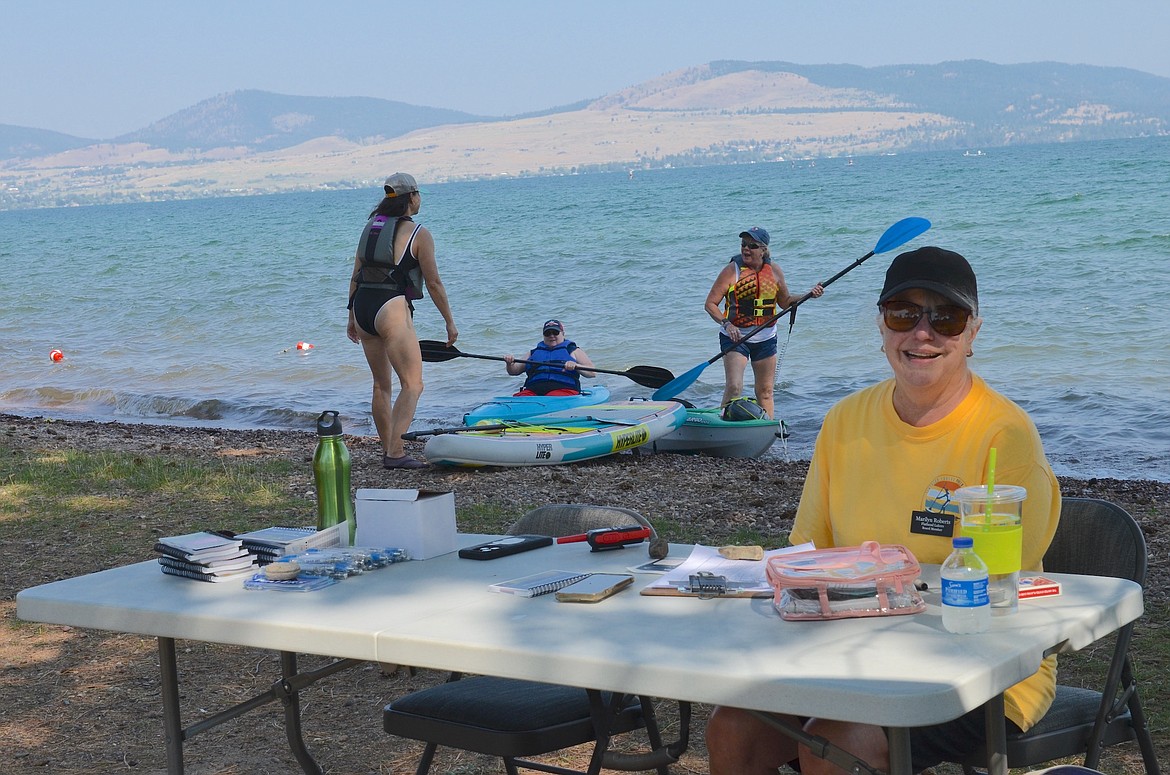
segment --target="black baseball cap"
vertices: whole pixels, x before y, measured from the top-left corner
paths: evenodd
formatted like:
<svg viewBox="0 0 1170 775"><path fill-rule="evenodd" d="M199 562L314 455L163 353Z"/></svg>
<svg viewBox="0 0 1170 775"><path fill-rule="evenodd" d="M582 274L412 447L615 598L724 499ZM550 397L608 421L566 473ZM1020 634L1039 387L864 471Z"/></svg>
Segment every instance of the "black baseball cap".
<svg viewBox="0 0 1170 775"><path fill-rule="evenodd" d="M878 303L883 303L891 297L905 290L918 288L936 292L973 313L978 314L978 296L976 275L967 260L960 253L932 246L926 246L897 256L891 263L885 275L885 282Z"/></svg>
<svg viewBox="0 0 1170 775"><path fill-rule="evenodd" d="M560 333L564 333L564 325L558 320L552 319L545 322L542 328L542 333L546 333L551 330Z"/></svg>

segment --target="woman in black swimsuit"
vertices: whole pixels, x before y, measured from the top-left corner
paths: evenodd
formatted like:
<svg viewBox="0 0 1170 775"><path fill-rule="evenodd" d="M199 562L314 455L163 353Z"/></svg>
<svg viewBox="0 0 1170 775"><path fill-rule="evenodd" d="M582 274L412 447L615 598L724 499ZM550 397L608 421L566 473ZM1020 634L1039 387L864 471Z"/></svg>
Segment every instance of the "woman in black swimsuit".
<svg viewBox="0 0 1170 775"><path fill-rule="evenodd" d="M423 284L446 323L447 345L453 345L459 335L437 267L433 239L428 229L414 224L410 217L420 212L421 198L415 179L406 173L396 173L385 180L385 197L372 214L360 239L350 285L350 310L347 329L348 339L361 344L373 377L372 415L383 447L384 468L423 468L426 464L406 454L401 436L408 430L423 389L421 353L413 324L413 300L422 297ZM392 401L392 372L399 378L398 400Z"/></svg>

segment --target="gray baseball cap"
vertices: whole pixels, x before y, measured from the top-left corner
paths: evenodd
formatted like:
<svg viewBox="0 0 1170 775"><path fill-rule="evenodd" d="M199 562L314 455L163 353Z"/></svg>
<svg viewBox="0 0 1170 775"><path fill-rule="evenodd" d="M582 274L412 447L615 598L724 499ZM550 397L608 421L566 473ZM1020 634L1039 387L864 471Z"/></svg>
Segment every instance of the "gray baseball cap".
<svg viewBox="0 0 1170 775"><path fill-rule="evenodd" d="M419 190L414 177L406 173L399 172L387 177L384 184L384 188L387 196L392 198L416 192Z"/></svg>

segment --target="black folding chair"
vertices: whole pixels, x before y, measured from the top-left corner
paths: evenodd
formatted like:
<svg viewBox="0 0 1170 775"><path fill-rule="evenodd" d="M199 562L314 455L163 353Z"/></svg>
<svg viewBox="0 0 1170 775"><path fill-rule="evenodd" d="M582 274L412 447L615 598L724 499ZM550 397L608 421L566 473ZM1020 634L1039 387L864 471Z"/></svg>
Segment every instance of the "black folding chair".
<svg viewBox="0 0 1170 775"><path fill-rule="evenodd" d="M1134 626L1132 622L1119 629L1112 658L1101 690L1057 685L1054 703L1039 723L1026 732L1007 736L1007 760L1010 768L1029 767L1062 758L1084 756L1084 767L1095 771L1105 747L1136 740L1148 775L1160 775L1152 739L1141 705L1129 651ZM1128 512L1107 500L1081 498L1063 498L1059 526L1044 559L1044 569L1051 572L1116 577L1144 583L1147 569L1146 543L1140 527ZM965 773L987 765L982 749L977 756L963 763Z"/></svg>

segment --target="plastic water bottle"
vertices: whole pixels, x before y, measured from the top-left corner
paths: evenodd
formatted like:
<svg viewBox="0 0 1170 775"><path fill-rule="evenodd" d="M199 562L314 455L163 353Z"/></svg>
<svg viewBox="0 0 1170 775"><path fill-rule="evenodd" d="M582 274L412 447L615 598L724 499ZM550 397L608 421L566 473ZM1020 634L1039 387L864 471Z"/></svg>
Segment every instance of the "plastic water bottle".
<svg viewBox="0 0 1170 775"><path fill-rule="evenodd" d="M941 567L942 621L944 628L950 632L960 634L972 634L986 631L990 627L991 611L988 589L989 578L987 564L973 551L973 539L969 537L957 537L952 540L953 550Z"/></svg>
<svg viewBox="0 0 1170 775"><path fill-rule="evenodd" d="M348 520L348 543L353 545L356 523L350 485L351 479L350 456L342 438L342 426L336 410L322 412L317 421L318 442L313 458L313 468L316 486L317 506L317 529L321 530Z"/></svg>

